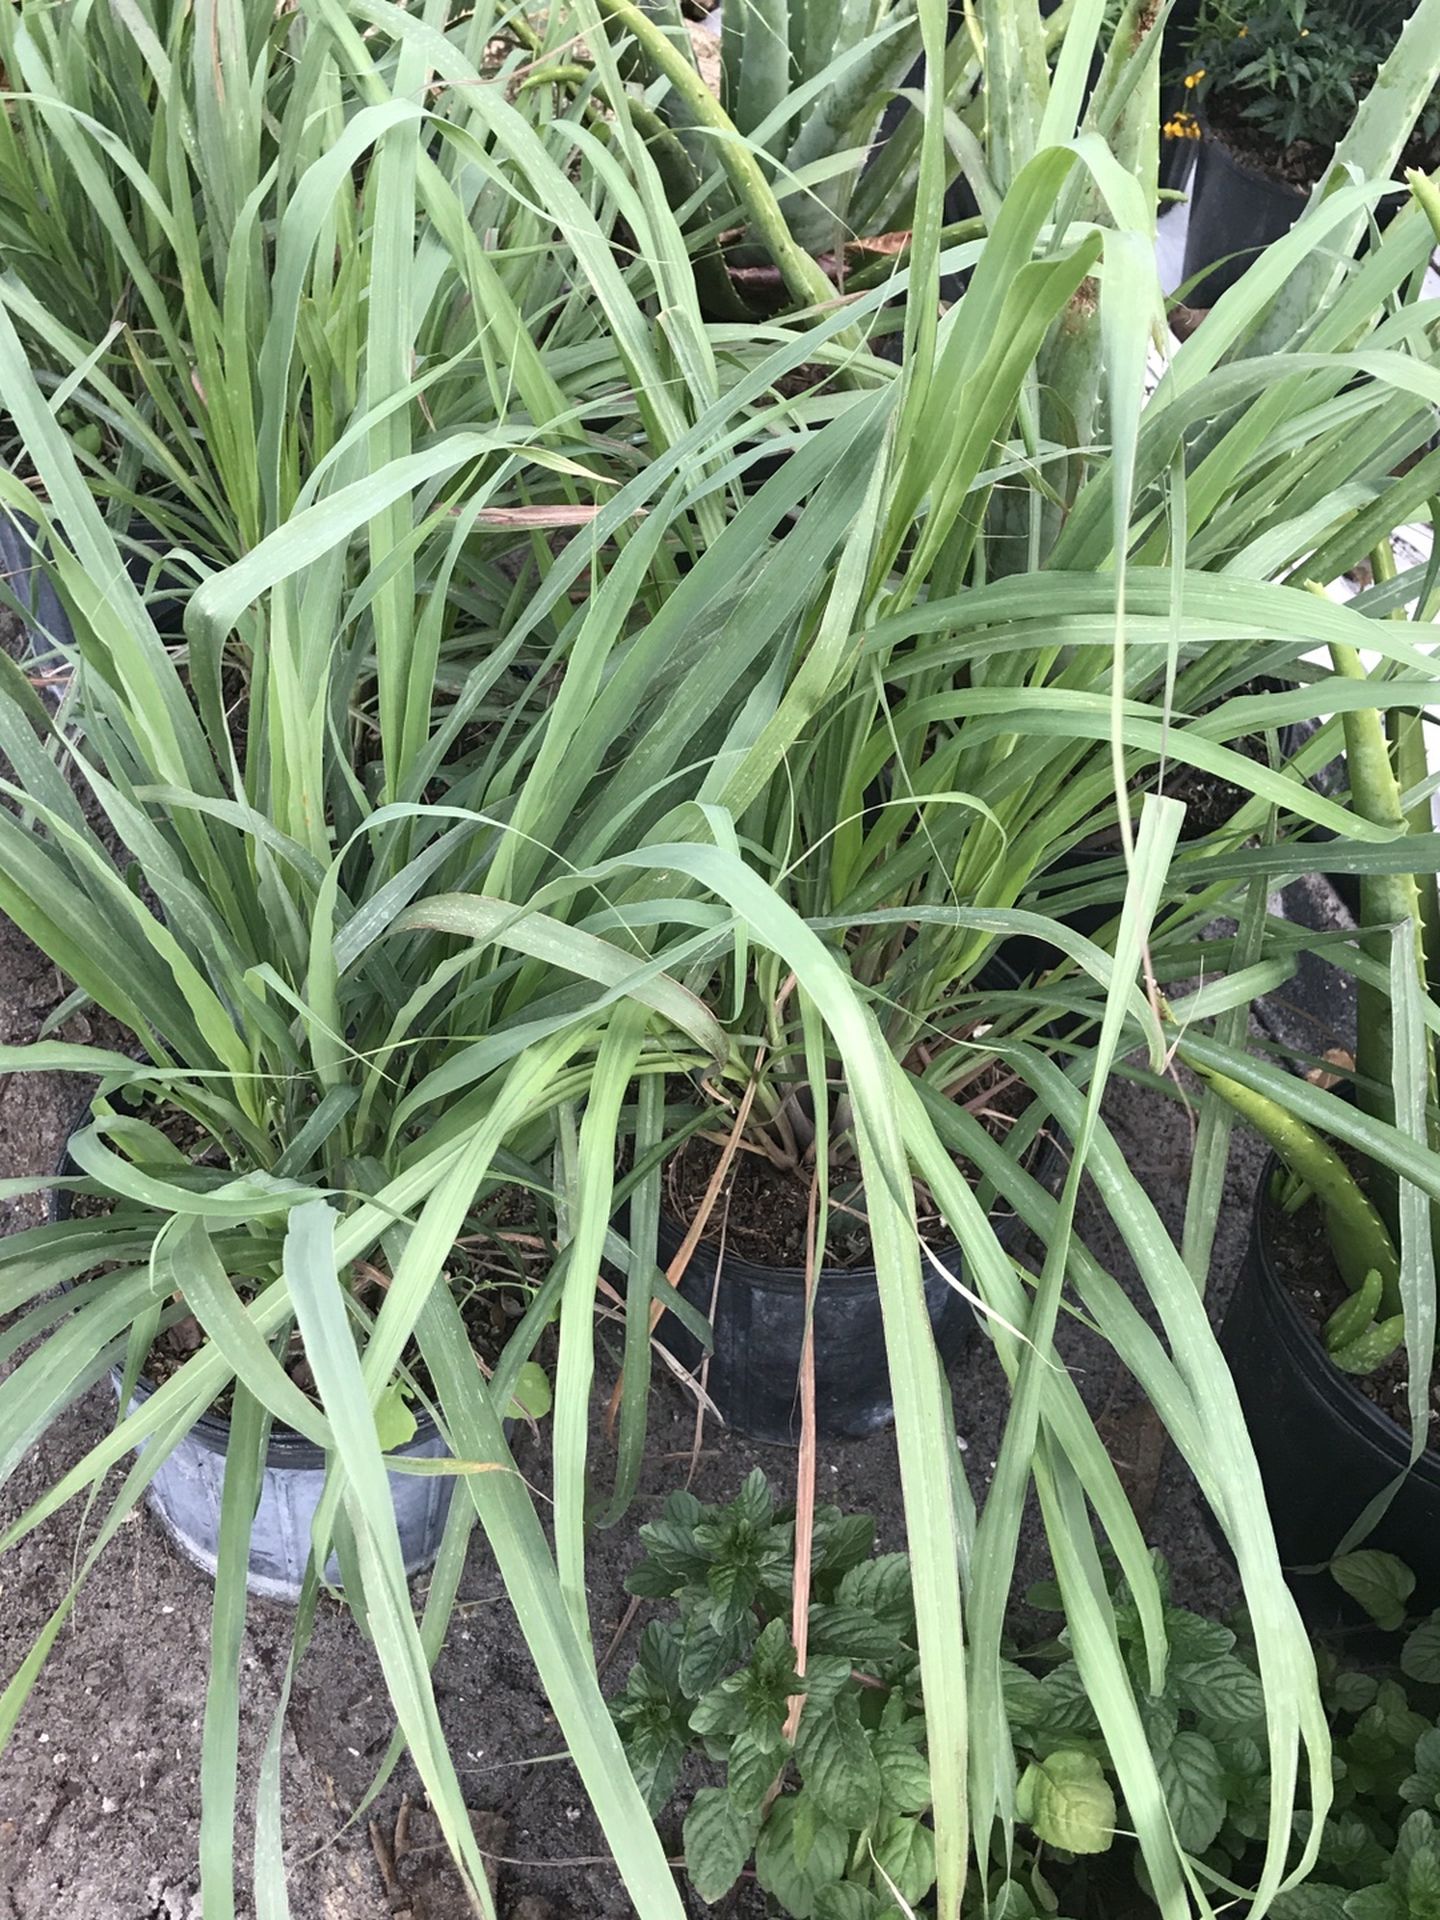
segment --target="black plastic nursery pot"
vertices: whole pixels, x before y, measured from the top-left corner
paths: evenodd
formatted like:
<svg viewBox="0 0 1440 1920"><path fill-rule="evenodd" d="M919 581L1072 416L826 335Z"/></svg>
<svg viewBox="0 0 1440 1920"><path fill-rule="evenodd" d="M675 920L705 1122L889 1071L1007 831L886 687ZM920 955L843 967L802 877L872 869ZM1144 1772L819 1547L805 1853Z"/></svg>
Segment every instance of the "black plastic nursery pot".
<svg viewBox="0 0 1440 1920"><path fill-rule="evenodd" d="M1360 889L1360 874L1329 868L1324 860L1324 848L1339 838L1333 829L1317 824L1311 826L1304 836L1305 842L1317 846L1315 869L1332 888L1358 926L1364 923Z"/></svg>
<svg viewBox="0 0 1440 1920"><path fill-rule="evenodd" d="M32 655L43 662L56 645L67 648L73 640L69 619L36 557L35 542L39 527L26 516L0 507L0 572L13 595L28 615L27 634ZM145 596L151 620L162 637L177 638L182 634L185 605L195 583L161 563L169 542L151 523L137 516L131 519L125 535L140 550L124 549L125 571L136 588Z"/></svg>
<svg viewBox="0 0 1440 1920"><path fill-rule="evenodd" d="M679 1283L680 1294L711 1322L713 1345L705 1378L705 1390L730 1428L761 1441L796 1445L801 1429L798 1382L806 1318L806 1278L803 1268L765 1266L704 1240L695 1247ZM824 1438L860 1438L887 1428L895 1417L875 1266L821 1268L815 1287L813 1323L817 1431ZM924 1294L940 1362L948 1369L963 1352L976 1332L974 1309L954 1283L963 1279L963 1255L952 1243L922 1258ZM657 1338L682 1366L696 1374L704 1357L700 1344L674 1314L664 1314L657 1325ZM662 1209L656 1251L662 1268L677 1254L687 1229ZM992 1211L991 1223L1003 1248L1014 1246L1024 1232L1023 1221L1009 1211ZM1057 1152L1048 1135L1039 1136L1029 1170L1045 1180ZM1007 984L1019 984L1006 966Z"/></svg>
<svg viewBox="0 0 1440 1920"><path fill-rule="evenodd" d="M1362 1625L1366 1619L1324 1569L1345 1535L1373 1499L1406 1474L1410 1436L1329 1360L1316 1327L1306 1321L1276 1269L1273 1238L1275 1212L1269 1196L1279 1162L1271 1155L1261 1178L1250 1243L1220 1335L1259 1465L1282 1564L1301 1608L1314 1625ZM1418 1612L1440 1606L1440 1454L1428 1450L1403 1480L1384 1515L1360 1544L1398 1556L1417 1577L1411 1608Z"/></svg>
<svg viewBox="0 0 1440 1920"><path fill-rule="evenodd" d="M327 1455L309 1440L287 1428L272 1428L250 1540L247 1588L255 1596L294 1604L299 1598L311 1546L312 1526L325 1484ZM226 1420L207 1414L191 1429L158 1470L147 1491L147 1502L167 1536L187 1558L213 1576L218 1562L220 1512L230 1428ZM411 1576L429 1566L439 1550L454 1486L453 1477L442 1474L392 1474L388 1476L406 1574ZM422 1414L414 1438L394 1452L412 1459L442 1459L447 1450L435 1424ZM334 1588L342 1585L338 1560L330 1555L324 1577ZM132 1408L147 1401L155 1388L142 1378L131 1403ZM112 1376L118 1393L121 1377Z"/></svg>
<svg viewBox="0 0 1440 1920"><path fill-rule="evenodd" d="M727 1250L721 1265L718 1249L703 1240L695 1249L678 1286L683 1297L711 1319L713 1346L704 1385L729 1428L763 1441L794 1445L800 1438L798 1376L805 1326L805 1275L802 1269L763 1267ZM873 1266L821 1269L816 1286L814 1317L816 1420L822 1438L857 1438L885 1429L894 1418L877 1276ZM925 1295L938 1355L946 1368L957 1359L976 1331L973 1310L956 1288L926 1260ZM656 1335L681 1365L696 1372L704 1355L699 1344L674 1314L665 1314ZM674 1257L685 1234L681 1225L661 1213L657 1251L662 1265ZM961 1250L953 1245L933 1255L948 1275L961 1277Z"/></svg>
<svg viewBox="0 0 1440 1920"><path fill-rule="evenodd" d="M1184 295L1188 306L1208 309L1239 280L1258 254L1289 231L1306 205L1306 193L1243 163L1212 130L1198 143L1183 266L1184 283L1203 275Z"/></svg>

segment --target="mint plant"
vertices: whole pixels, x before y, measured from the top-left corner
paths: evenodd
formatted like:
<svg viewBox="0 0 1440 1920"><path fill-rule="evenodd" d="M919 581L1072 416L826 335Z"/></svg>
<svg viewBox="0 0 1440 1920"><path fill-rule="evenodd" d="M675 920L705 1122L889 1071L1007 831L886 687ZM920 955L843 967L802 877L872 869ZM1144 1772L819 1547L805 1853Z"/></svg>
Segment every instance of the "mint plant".
<svg viewBox="0 0 1440 1920"><path fill-rule="evenodd" d="M1283 1896L1274 1910L1280 1920L1440 1920L1440 1611L1416 1623L1405 1612L1415 1581L1403 1563L1386 1553L1366 1549L1338 1559L1332 1570L1338 1581L1387 1633L1405 1631L1394 1666L1366 1672L1325 1648L1317 1649L1323 1698L1333 1720L1336 1797L1321 1836L1318 1862L1311 1881Z"/></svg>
<svg viewBox="0 0 1440 1920"><path fill-rule="evenodd" d="M1265 1698L1244 1644L1234 1627L1167 1604L1164 1617L1169 1653L1162 1690L1150 1694L1144 1638L1139 1613L1122 1586L1114 1594L1117 1632L1176 1832L1185 1851L1231 1873L1264 1833L1268 1811L1268 1772L1263 1747ZM1099 1784L1109 1793L1110 1760L1063 1632L1048 1648L1034 1648L1014 1670L1023 1675L1042 1658L1054 1661L1044 1677L1006 1690L1017 1754L1031 1756L1030 1767L1053 1769L1059 1752L1072 1795L1093 1794L1097 1812L1078 1845L1072 1807L1062 1806L1058 1820L1045 1799L1032 1799L1023 1773L1016 1808L1045 1846L1063 1856L1098 1851ZM1059 1606L1058 1592L1048 1586L1030 1590L1029 1604L1042 1610ZM1082 1777L1068 1755L1078 1749L1091 1761L1090 1773ZM1128 1824L1111 1800L1109 1830ZM1168 1598L1168 1571L1156 1557L1157 1576Z"/></svg>
<svg viewBox="0 0 1440 1920"><path fill-rule="evenodd" d="M825 1506L815 1516L806 1672L800 1677L790 1633L795 1525L757 1469L727 1507L707 1507L687 1491L671 1495L660 1520L641 1529L645 1555L626 1582L632 1594L675 1605L672 1615L649 1623L614 1715L647 1806L658 1815L675 1794L689 1755L719 1768L720 1782L698 1786L683 1824L686 1867L697 1894L712 1904L728 1893L749 1864L776 1908L798 1920L902 1920L922 1907L934 1884L931 1802L908 1558L874 1554L872 1521ZM1385 1631L1405 1631L1392 1665L1368 1672L1322 1645L1316 1656L1335 1743L1336 1791L1313 1879L1276 1903L1278 1920L1440 1920L1440 1612L1416 1623L1406 1613L1415 1580L1393 1556L1366 1550L1335 1563L1335 1577ZM1244 1886L1253 1876L1269 1821L1270 1781L1262 1691L1245 1616L1226 1623L1168 1604L1168 1569L1155 1557L1169 1652L1162 1689L1152 1694L1140 1616L1122 1582L1111 1591L1116 1631L1179 1840L1203 1876ZM972 1892L998 1920L1054 1920L1092 1910L1091 1872L1131 1876L1148 1892L1109 1755L1064 1631L1009 1650L1001 1672L1017 1767L1015 1810L1023 1828L1009 1854L973 1872ZM1059 1612L1059 1590L1043 1583L1026 1595L1032 1610ZM791 1701L802 1698L793 1744L787 1737Z"/></svg>
<svg viewBox="0 0 1440 1920"><path fill-rule="evenodd" d="M625 1689L613 1708L637 1781L656 1814L675 1793L688 1754L720 1767L724 1783L699 1786L683 1825L687 1872L702 1900L717 1901L731 1889L753 1855L758 1884L796 1920L897 1920L924 1901L934 1882L931 1800L908 1559L899 1553L874 1557L872 1521L821 1507L815 1517L806 1672L798 1678L790 1631L793 1573L793 1514L778 1507L758 1470L726 1508L705 1507L690 1493L672 1494L659 1521L640 1529L645 1555L626 1583L634 1595L675 1602L676 1615L647 1625ZM1162 1693L1148 1695L1139 1611L1117 1590L1116 1621L1182 1844L1228 1871L1264 1833L1268 1805L1262 1688L1231 1628L1173 1607L1165 1615L1172 1652ZM1125 1824L1107 1751L1063 1633L1005 1660L1003 1680L1018 1768L1016 1808L1030 1841L986 1874L989 1904L1009 1920L1059 1912L1065 1877L1086 1856L1108 1853ZM793 1744L785 1737L790 1701L803 1699ZM1059 1607L1054 1589L1034 1589L1031 1604Z"/></svg>
<svg viewBox="0 0 1440 1920"><path fill-rule="evenodd" d="M793 1514L776 1508L764 1476L757 1469L728 1507L706 1507L687 1492L672 1494L659 1521L640 1529L646 1556L626 1582L635 1595L676 1601L679 1619L651 1623L615 1714L637 1779L654 1813L670 1799L687 1753L697 1752L724 1767L725 1784L698 1789L684 1823L687 1870L700 1897L712 1903L731 1889L753 1854L758 1883L795 1920L900 1920L894 1895L913 1907L934 1885L933 1841L924 1817L930 1804L908 1558L898 1554L874 1558L872 1520L821 1507L815 1515L806 1673L799 1679L789 1630L794 1550ZM785 1738L791 1700L804 1699L793 1744Z"/></svg>

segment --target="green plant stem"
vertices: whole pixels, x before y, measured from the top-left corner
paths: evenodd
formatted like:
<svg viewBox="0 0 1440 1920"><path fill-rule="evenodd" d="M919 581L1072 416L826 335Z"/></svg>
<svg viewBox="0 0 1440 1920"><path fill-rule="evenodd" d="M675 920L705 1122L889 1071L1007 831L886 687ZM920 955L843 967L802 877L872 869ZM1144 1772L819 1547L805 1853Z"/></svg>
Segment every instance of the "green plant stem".
<svg viewBox="0 0 1440 1920"><path fill-rule="evenodd" d="M1342 719L1353 810L1366 820L1404 832L1408 825L1377 700L1377 707L1344 712ZM1357 1044L1358 1096L1363 1110L1393 1122L1393 1098L1390 1092L1392 1029L1389 998L1384 989L1361 982L1358 999ZM1361 876L1362 947L1383 966L1389 958L1388 928L1409 918L1416 931L1417 962L1423 963L1421 902L1413 873L1378 873ZM1368 677L1356 649L1336 642L1330 650L1336 674L1363 681Z"/></svg>
<svg viewBox="0 0 1440 1920"><path fill-rule="evenodd" d="M634 38L656 70L669 82L700 126L716 135L717 156L744 211L752 235L767 247L791 295L803 304L830 307L837 291L812 258L794 241L779 205L750 148L743 142L733 123L703 81L655 23L630 0L598 0L601 8Z"/></svg>
<svg viewBox="0 0 1440 1920"><path fill-rule="evenodd" d="M643 100L637 97L627 100L629 116L648 146L672 208L681 208L694 197L700 184L682 142L664 120ZM729 276L717 244L709 242L693 256L694 278L712 316L744 324L754 317ZM547 84L572 90L589 85L596 78L594 66L580 61L539 67L520 82L519 94ZM615 123L597 99L589 98L580 104L589 128L608 145L614 145ZM539 55L543 55L543 42L530 26L517 16L516 34Z"/></svg>
<svg viewBox="0 0 1440 1920"><path fill-rule="evenodd" d="M1387 729L1400 795L1420 788L1429 774L1422 713L1395 707L1387 713ZM1432 984L1440 977L1440 890L1435 873L1415 874L1419 910L1420 944L1426 982ZM1410 834L1427 834L1432 831L1430 799L1426 795L1403 812ZM1385 541L1372 556L1372 567L1377 584L1393 580L1397 574L1392 547ZM1404 612L1396 612L1394 617L1404 619Z"/></svg>
<svg viewBox="0 0 1440 1920"><path fill-rule="evenodd" d="M1263 1136L1286 1166L1310 1188L1325 1210L1330 1240L1340 1274L1352 1291L1360 1291L1370 1273L1379 1272L1382 1288L1381 1303L1386 1315L1400 1313L1399 1256L1383 1218L1333 1148L1318 1132L1274 1101L1192 1058L1182 1043L1179 1056L1242 1119Z"/></svg>

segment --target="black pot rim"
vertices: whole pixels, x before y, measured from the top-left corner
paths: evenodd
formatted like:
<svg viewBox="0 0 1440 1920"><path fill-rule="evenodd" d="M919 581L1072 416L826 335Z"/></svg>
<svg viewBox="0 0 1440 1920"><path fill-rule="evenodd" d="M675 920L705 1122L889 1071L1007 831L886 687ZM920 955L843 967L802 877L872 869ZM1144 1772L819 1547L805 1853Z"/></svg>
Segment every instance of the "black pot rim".
<svg viewBox="0 0 1440 1920"><path fill-rule="evenodd" d="M1239 177L1302 207L1308 200L1310 190L1297 186L1280 175L1252 165L1231 146L1223 128L1218 128L1208 116L1201 116L1202 136L1198 150L1222 164Z"/></svg>
<svg viewBox="0 0 1440 1920"><path fill-rule="evenodd" d="M804 1267L762 1265L726 1248L724 1255L726 1270L749 1287L789 1294L805 1290L808 1276ZM822 1266L816 1276L817 1289L822 1283L830 1294L876 1290L879 1272L873 1263L862 1266ZM956 1280L964 1264L963 1246L955 1240L933 1247L918 1234L922 1249L922 1278L931 1271L931 1259L946 1269L952 1281ZM989 986L1016 989L1023 984L1022 978L997 949L987 956L976 973L977 984L989 973ZM1057 1150L1050 1135L1042 1128L1030 1145L1031 1171L1042 1176ZM692 1224L680 1220L661 1203L660 1214L662 1234L671 1238L677 1250ZM717 1244L702 1237L697 1244L694 1255L718 1266L721 1250Z"/></svg>
<svg viewBox="0 0 1440 1920"><path fill-rule="evenodd" d="M1256 1272L1281 1317L1314 1360L1313 1377L1324 1382L1334 1409L1355 1434L1395 1457L1397 1472L1408 1467L1410 1433L1359 1390L1350 1377L1332 1363L1314 1325L1302 1314L1275 1267L1270 1236L1270 1192L1272 1180L1283 1164L1272 1150L1264 1162L1254 1202L1252 1238ZM1409 1472L1412 1478L1440 1487L1440 1450L1432 1444L1425 1448Z"/></svg>
<svg viewBox="0 0 1440 1920"><path fill-rule="evenodd" d="M791 1294L803 1292L808 1282L805 1267L760 1265L727 1247L724 1251L726 1273L754 1289ZM815 1282L831 1294L873 1292L878 1284L878 1271L874 1264L859 1266L821 1266ZM954 1280L963 1260L963 1250L958 1242L951 1241L940 1247L928 1247L928 1255L945 1267ZM671 1238L678 1249L689 1228L662 1206L660 1216L662 1235ZM705 1257L711 1265L718 1264L722 1250L715 1242L702 1238L697 1244L695 1255Z"/></svg>

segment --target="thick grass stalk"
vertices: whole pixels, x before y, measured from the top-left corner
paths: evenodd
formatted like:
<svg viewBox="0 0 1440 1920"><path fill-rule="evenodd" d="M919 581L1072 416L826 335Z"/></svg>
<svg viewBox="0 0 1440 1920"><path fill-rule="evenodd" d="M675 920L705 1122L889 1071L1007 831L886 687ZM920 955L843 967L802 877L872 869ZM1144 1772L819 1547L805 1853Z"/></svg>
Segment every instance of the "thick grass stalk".
<svg viewBox="0 0 1440 1920"><path fill-rule="evenodd" d="M637 41L646 58L672 86L699 126L716 136L717 155L743 209L753 236L767 247L791 295L804 305L829 306L836 298L836 289L812 258L797 245L752 150L691 64L657 25L631 0L596 0L600 8Z"/></svg>
<svg viewBox="0 0 1440 1920"><path fill-rule="evenodd" d="M1231 1109L1266 1140L1291 1172L1304 1182L1324 1208L1337 1266L1350 1289L1359 1291L1372 1271L1381 1274L1383 1304L1388 1315L1399 1310L1400 1261L1393 1240L1378 1211L1325 1138L1273 1098L1242 1084L1197 1058L1182 1043L1180 1056Z"/></svg>
<svg viewBox="0 0 1440 1920"><path fill-rule="evenodd" d="M1353 810L1372 823L1404 833L1410 830L1381 715L1383 688L1377 688L1377 707L1343 711L1342 720ZM1389 927L1409 922L1415 932L1417 966L1424 977L1423 919L1418 885L1414 872L1362 874L1360 886L1363 949L1383 966L1389 962ZM1365 1110L1393 1122L1394 1106L1390 1077L1392 1037L1389 995L1384 989L1362 980L1359 991L1356 1060L1359 1077L1358 1096ZM1336 673L1354 681L1368 678L1358 651L1346 644L1332 644L1330 651Z"/></svg>

